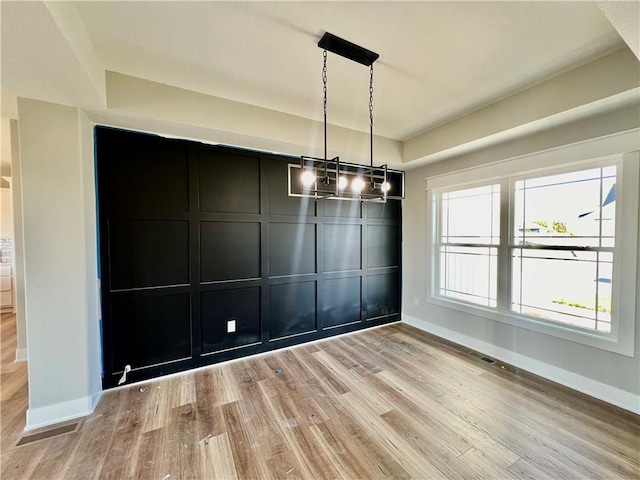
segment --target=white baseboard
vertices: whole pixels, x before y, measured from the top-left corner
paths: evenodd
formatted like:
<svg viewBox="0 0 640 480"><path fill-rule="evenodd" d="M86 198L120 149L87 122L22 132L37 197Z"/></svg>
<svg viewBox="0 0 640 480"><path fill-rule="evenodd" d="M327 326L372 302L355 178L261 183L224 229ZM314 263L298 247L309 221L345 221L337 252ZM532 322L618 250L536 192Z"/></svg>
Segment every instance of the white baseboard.
<svg viewBox="0 0 640 480"><path fill-rule="evenodd" d="M94 410L102 394L102 390L90 396L56 404L35 408L28 409L26 413L26 422L25 431L31 430L63 422L91 414Z"/></svg>
<svg viewBox="0 0 640 480"><path fill-rule="evenodd" d="M478 339L465 335L408 315L403 314L403 322L424 331L466 347L547 379L611 404L640 415L640 396L560 368Z"/></svg>
<svg viewBox="0 0 640 480"><path fill-rule="evenodd" d="M28 360L27 352L27 348L17 348L16 351L15 358L15 362L23 362Z"/></svg>

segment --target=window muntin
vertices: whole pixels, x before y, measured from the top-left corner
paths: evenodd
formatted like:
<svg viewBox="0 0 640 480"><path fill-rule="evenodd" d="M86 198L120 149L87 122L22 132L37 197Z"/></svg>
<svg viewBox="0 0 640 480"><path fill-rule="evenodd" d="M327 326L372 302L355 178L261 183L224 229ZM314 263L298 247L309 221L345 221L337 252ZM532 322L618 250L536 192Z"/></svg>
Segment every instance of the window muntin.
<svg viewBox="0 0 640 480"><path fill-rule="evenodd" d="M511 253L512 261L512 276L511 280L512 310L520 314L561 323L589 330L606 333L611 333L611 311L613 280L613 250L615 244L616 166L608 166L514 181L514 216Z"/></svg>
<svg viewBox="0 0 640 480"><path fill-rule="evenodd" d="M601 247L615 247L615 215L616 167L612 166L515 181L514 224L514 244L553 245Z"/></svg>
<svg viewBox="0 0 640 480"><path fill-rule="evenodd" d="M500 200L500 185L497 184L445 192L442 195L441 204L442 224L441 242L449 244L461 244L466 243L499 245L500 214L499 210Z"/></svg>
<svg viewBox="0 0 640 480"><path fill-rule="evenodd" d="M497 247L500 243L500 184L494 184L445 192L441 195L439 214L441 227L438 242L440 272L439 279L439 295L491 307L497 307Z"/></svg>
<svg viewBox="0 0 640 480"><path fill-rule="evenodd" d="M614 287L613 257L615 247L616 165L576 168L569 172L531 177L514 177L492 184L439 192L437 197L436 296L478 305L501 311L507 311L536 320L606 335L612 333L612 293ZM500 243L501 228L507 233L508 245ZM508 286L501 291L498 285Z"/></svg>
<svg viewBox="0 0 640 480"><path fill-rule="evenodd" d="M553 321L585 329L608 333L611 332L612 256L609 252L584 252L525 249L515 248L513 255L512 293L513 297L512 310L520 314Z"/></svg>

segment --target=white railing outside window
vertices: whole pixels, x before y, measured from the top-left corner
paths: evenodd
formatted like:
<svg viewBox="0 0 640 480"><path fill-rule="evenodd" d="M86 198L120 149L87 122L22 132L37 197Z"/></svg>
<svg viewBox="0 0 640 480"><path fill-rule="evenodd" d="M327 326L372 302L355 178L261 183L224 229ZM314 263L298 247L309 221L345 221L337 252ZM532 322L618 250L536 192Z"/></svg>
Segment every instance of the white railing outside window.
<svg viewBox="0 0 640 480"><path fill-rule="evenodd" d="M584 169L559 174L513 181L514 202L512 206L514 215L511 251L513 272L511 286L513 311L524 315L541 318L599 332L611 333L611 303L613 284L613 256L615 245L616 191L616 165Z"/></svg>
<svg viewBox="0 0 640 480"><path fill-rule="evenodd" d="M440 272L439 294L445 296L492 307L497 307L497 247L500 242L499 232L500 202L500 185L488 185L463 190L444 192L440 195L440 232L438 245Z"/></svg>

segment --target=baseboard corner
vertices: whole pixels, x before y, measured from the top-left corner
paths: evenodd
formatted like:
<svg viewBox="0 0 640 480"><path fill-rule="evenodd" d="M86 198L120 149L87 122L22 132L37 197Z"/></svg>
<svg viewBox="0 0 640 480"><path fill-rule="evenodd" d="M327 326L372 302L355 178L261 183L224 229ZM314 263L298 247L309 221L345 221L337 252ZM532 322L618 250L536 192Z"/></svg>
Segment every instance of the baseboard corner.
<svg viewBox="0 0 640 480"><path fill-rule="evenodd" d="M15 358L15 362L25 362L29 359L28 358L27 348L18 348L16 349Z"/></svg>
<svg viewBox="0 0 640 480"><path fill-rule="evenodd" d="M24 430L28 431L64 422L89 415L93 412L100 398L102 392L98 392L91 395L65 402L33 408L29 408L26 413L26 425Z"/></svg>

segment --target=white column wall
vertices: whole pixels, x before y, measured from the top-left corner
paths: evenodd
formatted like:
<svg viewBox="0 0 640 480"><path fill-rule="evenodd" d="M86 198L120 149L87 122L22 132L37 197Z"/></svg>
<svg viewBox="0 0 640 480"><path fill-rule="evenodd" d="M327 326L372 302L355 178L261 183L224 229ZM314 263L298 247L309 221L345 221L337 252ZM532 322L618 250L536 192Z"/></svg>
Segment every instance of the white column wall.
<svg viewBox="0 0 640 480"><path fill-rule="evenodd" d="M27 320L27 331L29 390L29 408L27 412L27 430L89 413L93 409L99 393L94 390L100 382L100 369L94 360L97 343L94 338L98 330L97 310L90 306L89 289L95 290L95 259L96 254L95 239L87 238L87 231L95 230L95 224L87 226L87 213L85 204L84 175L88 173L82 158L80 116L79 109L32 100L19 99L22 204L24 228L25 304Z"/></svg>
<svg viewBox="0 0 640 480"><path fill-rule="evenodd" d="M25 301L24 288L24 244L22 202L21 177L19 146L19 139L18 124L17 120L13 119L10 122L10 137L12 180L12 196L14 231L14 271L15 287L14 296L16 316L17 341L16 350L16 361L23 361L27 360L27 347Z"/></svg>

